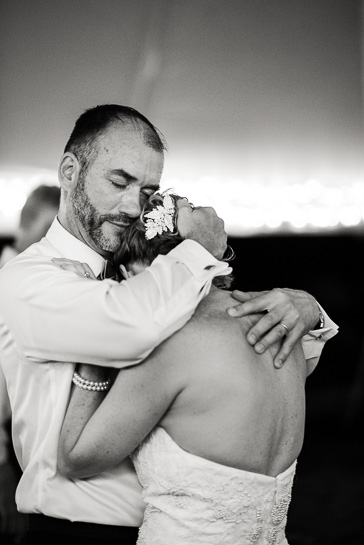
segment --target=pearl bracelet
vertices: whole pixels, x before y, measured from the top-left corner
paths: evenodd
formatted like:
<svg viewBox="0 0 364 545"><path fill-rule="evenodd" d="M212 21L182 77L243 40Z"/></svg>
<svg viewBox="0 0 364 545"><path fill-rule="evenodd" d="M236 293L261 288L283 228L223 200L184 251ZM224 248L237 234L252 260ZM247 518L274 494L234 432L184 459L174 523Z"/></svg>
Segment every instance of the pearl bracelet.
<svg viewBox="0 0 364 545"><path fill-rule="evenodd" d="M82 377L76 372L74 372L73 376L72 381L76 386L82 389L90 391L104 391L108 390L110 386L111 380L109 379L103 382L97 382L89 380L87 380Z"/></svg>

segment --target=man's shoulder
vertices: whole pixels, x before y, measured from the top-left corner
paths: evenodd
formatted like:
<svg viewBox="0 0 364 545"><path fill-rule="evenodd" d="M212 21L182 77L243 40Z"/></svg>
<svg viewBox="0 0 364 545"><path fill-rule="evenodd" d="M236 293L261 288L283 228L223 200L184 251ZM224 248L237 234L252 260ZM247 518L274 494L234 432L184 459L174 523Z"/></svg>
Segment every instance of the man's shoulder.
<svg viewBox="0 0 364 545"><path fill-rule="evenodd" d="M43 266L48 266L55 255L48 243L43 238L43 240L30 246L30 247L13 258L4 265L0 270L0 289L2 292L9 289L22 279L24 279Z"/></svg>
<svg viewBox="0 0 364 545"><path fill-rule="evenodd" d="M4 264L4 267L14 263L21 263L28 260L33 258L41 260L48 256L50 259L56 255L56 252L47 238L44 237L38 242L32 244L27 248L23 251L19 253L14 252L10 259Z"/></svg>

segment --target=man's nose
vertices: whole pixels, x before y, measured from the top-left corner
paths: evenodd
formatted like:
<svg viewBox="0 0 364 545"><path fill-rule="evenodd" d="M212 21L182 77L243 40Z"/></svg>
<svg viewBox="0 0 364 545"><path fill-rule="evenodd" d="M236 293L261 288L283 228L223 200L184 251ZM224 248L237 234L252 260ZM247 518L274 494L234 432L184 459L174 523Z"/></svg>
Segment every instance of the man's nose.
<svg viewBox="0 0 364 545"><path fill-rule="evenodd" d="M126 195L124 196L123 203L123 212L129 215L130 217L135 218L139 217L141 213L140 192L140 188L130 188Z"/></svg>

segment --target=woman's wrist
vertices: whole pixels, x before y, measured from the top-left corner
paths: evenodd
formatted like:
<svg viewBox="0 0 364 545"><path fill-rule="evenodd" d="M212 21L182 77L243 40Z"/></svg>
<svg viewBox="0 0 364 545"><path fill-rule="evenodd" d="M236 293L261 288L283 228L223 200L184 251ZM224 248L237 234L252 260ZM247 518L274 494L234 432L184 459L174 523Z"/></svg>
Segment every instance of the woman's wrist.
<svg viewBox="0 0 364 545"><path fill-rule="evenodd" d="M108 368L92 365L84 364L80 364L76 367L75 371L82 379L95 382L102 382L107 381L110 377L110 373Z"/></svg>
<svg viewBox="0 0 364 545"><path fill-rule="evenodd" d="M75 371L73 375L72 381L78 388L89 391L95 391L99 392L101 391L105 391L109 389L111 384L111 379L109 378L103 381L97 381L84 378L80 374Z"/></svg>

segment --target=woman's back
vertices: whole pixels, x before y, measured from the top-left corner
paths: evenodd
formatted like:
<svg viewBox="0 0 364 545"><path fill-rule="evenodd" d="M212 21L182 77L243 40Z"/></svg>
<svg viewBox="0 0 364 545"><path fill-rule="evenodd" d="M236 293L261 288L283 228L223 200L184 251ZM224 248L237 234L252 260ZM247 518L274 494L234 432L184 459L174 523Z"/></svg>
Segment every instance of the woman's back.
<svg viewBox="0 0 364 545"><path fill-rule="evenodd" d="M165 380L180 381L181 391L160 424L182 449L221 464L253 472L274 476L286 470L296 459L302 446L304 432L306 363L300 347L295 349L283 368L277 370L273 365L273 349L262 355L257 355L247 342L245 334L250 323L250 318L234 319L228 316L225 310L232 303L230 293L215 289L199 306L194 316L187 325L164 344L154 357L164 353L163 357L170 361L171 371Z"/></svg>
<svg viewBox="0 0 364 545"><path fill-rule="evenodd" d="M297 458L302 445L305 413L304 392L306 365L301 349L296 349L282 369L274 369L271 353L258 356L246 341L245 331L249 324L247 319L236 320L229 317L224 310L232 304L228 293L216 289L204 300L189 323L151 356L163 367L162 377L166 389L172 388L178 393L166 414L147 438L133 454L133 459L142 487L146 510L137 545L191 544L230 545L257 543L263 545L286 545L285 528Z"/></svg>

